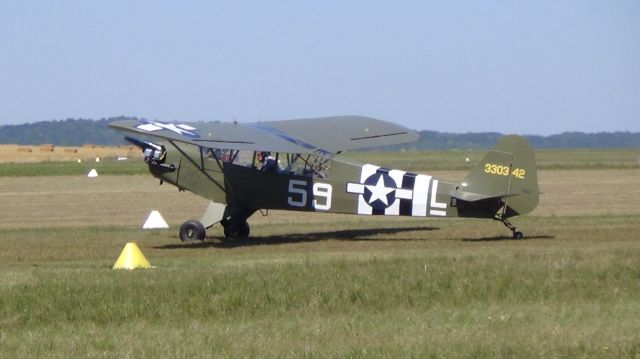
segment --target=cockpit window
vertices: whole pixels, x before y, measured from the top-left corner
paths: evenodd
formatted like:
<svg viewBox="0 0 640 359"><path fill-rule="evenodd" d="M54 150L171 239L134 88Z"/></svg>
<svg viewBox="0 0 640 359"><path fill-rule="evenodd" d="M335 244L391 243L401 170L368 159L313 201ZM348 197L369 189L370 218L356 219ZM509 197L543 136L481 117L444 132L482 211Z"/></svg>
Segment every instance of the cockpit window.
<svg viewBox="0 0 640 359"><path fill-rule="evenodd" d="M277 163L277 173L288 175L292 175L319 178L328 178L330 168L331 158L324 155L316 154L276 153L270 153L270 156L276 159ZM225 165L236 165L261 169L262 165L259 161L258 151L246 151L223 149L224 150L208 148L203 150L204 158L211 161L220 161Z"/></svg>
<svg viewBox="0 0 640 359"><path fill-rule="evenodd" d="M284 172L300 176L305 176L319 178L327 178L329 173L330 163L330 159L320 156L305 154L288 154L280 157L287 162L281 163Z"/></svg>
<svg viewBox="0 0 640 359"><path fill-rule="evenodd" d="M253 160L253 151L244 151L224 149L225 150L214 150L218 152L216 152L217 159L221 161L226 165L231 164L245 166L252 166Z"/></svg>

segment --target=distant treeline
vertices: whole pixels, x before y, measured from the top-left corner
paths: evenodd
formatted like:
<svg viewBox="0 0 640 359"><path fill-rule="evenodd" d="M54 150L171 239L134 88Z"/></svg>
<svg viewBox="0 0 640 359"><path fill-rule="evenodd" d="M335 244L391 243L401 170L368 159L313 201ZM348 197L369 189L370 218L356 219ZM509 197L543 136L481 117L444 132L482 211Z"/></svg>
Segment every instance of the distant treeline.
<svg viewBox="0 0 640 359"><path fill-rule="evenodd" d="M85 144L112 145L118 145L125 144L123 134L108 127L108 124L113 121L131 119L130 117L114 117L114 118L95 120L85 119L72 119L47 121L17 125L5 125L0 127L0 144L38 145L41 144L52 144L60 146L81 146Z"/></svg>
<svg viewBox="0 0 640 359"><path fill-rule="evenodd" d="M565 132L565 133L547 136L533 135L525 135L535 148L542 149L598 148L640 148L640 133L624 132L603 132L599 133ZM421 139L414 143L392 146L385 148L391 150L437 150L460 149L488 149L494 146L497 141L503 134L494 132L461 134L430 131L420 131Z"/></svg>
<svg viewBox="0 0 640 359"><path fill-rule="evenodd" d="M109 122L131 118L122 116L106 119L95 120L85 119L74 119L47 121L18 125L8 125L0 126L0 144L13 144L28 145L51 144L62 146L80 146L85 144L116 145L125 144L124 135L108 127ZM554 148L558 149L571 148L640 148L640 133L624 132L607 132L597 133L565 132L565 133L547 136L532 135L526 136L532 143L535 148ZM407 144L385 147L386 150L435 150L458 149L482 149L491 148L502 134L493 132L460 134L429 131L420 131L421 138L418 142Z"/></svg>

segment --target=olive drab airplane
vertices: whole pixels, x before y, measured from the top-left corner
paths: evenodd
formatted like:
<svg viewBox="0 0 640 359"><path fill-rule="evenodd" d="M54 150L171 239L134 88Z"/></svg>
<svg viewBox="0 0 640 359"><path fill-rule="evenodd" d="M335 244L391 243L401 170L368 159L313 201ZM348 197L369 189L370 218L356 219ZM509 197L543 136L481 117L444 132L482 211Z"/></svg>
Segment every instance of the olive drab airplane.
<svg viewBox="0 0 640 359"><path fill-rule="evenodd" d="M460 182L444 181L433 176L380 167L373 164L361 164L340 155L342 151L417 141L419 136L416 132L392 123L360 116L335 117L241 124L233 123L208 123L186 124L141 120L116 121L110 124L112 128L136 134L145 139L125 138L141 148L152 175L183 190L188 190L211 201L201 220L187 220L180 228L180 240L203 240L207 229L220 222L227 239L248 237L251 231L247 219L257 211L270 209L368 215L430 217L465 217L494 219L500 221L512 231L513 238L520 239L524 236L507 219L531 212L538 204L539 194L534 152L525 138L515 135L504 136L471 172Z"/></svg>

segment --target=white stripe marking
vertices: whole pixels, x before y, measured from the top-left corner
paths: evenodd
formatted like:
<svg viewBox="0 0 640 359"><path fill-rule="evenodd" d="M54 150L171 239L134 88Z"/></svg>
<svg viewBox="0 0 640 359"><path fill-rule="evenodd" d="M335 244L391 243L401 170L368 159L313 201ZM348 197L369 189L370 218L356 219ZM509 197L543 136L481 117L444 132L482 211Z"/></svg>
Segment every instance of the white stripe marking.
<svg viewBox="0 0 640 359"><path fill-rule="evenodd" d="M439 181L437 180L433 180L433 183L431 192L431 196L430 207L433 208L440 208L444 209L448 206L447 205L446 203L441 203L436 201L438 186Z"/></svg>
<svg viewBox="0 0 640 359"><path fill-rule="evenodd" d="M430 201L430 208L437 208L446 209L447 205L446 203L437 202L438 185L439 181L437 180L433 180L433 182L430 195L431 200ZM431 209L429 213L434 216L446 216L446 211Z"/></svg>
<svg viewBox="0 0 640 359"><path fill-rule="evenodd" d="M431 180L431 176L418 174L415 179L413 192L412 211L412 216L427 216L427 201L429 193L429 185Z"/></svg>

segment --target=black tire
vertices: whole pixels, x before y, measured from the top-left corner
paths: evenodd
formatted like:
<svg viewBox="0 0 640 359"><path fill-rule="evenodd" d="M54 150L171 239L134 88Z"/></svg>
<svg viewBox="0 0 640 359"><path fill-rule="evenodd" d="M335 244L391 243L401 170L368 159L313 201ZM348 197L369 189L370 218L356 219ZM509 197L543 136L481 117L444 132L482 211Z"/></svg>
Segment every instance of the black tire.
<svg viewBox="0 0 640 359"><path fill-rule="evenodd" d="M246 221L240 226L239 231L239 236L243 238L249 237L250 235L250 225Z"/></svg>
<svg viewBox="0 0 640 359"><path fill-rule="evenodd" d="M203 225L203 224L198 221L194 220L190 220L183 223L180 228L179 235L182 242L187 241L196 240L203 241L205 238L206 230Z"/></svg>
<svg viewBox="0 0 640 359"><path fill-rule="evenodd" d="M230 224L224 226L224 234L227 239L231 239L244 238L249 237L250 233L250 225L246 221L242 223L234 226Z"/></svg>
<svg viewBox="0 0 640 359"><path fill-rule="evenodd" d="M520 240L524 238L524 236L522 232L518 231L517 231L513 233L513 238L517 240Z"/></svg>

